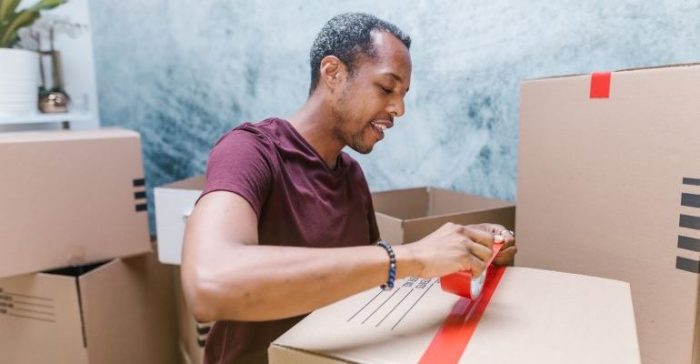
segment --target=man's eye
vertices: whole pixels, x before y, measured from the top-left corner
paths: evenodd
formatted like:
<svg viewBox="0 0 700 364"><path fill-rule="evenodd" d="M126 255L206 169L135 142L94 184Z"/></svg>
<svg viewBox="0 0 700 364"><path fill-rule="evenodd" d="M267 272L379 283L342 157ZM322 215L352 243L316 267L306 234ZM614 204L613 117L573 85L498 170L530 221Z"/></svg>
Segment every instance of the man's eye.
<svg viewBox="0 0 700 364"><path fill-rule="evenodd" d="M392 89L384 87L385 86L380 86L380 87L383 91L384 93L389 94L392 92Z"/></svg>

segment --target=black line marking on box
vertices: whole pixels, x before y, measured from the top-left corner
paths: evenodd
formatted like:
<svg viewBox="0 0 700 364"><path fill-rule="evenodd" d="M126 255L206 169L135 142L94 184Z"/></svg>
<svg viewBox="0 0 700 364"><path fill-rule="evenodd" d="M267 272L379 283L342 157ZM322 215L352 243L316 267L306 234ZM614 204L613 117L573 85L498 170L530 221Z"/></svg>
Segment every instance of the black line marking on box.
<svg viewBox="0 0 700 364"><path fill-rule="evenodd" d="M697 239L681 235L679 235L678 238L678 248L698 252L700 252L700 239Z"/></svg>
<svg viewBox="0 0 700 364"><path fill-rule="evenodd" d="M680 216L679 222L679 226L682 227L693 229L700 230L700 217L693 216L682 214Z"/></svg>
<svg viewBox="0 0 700 364"><path fill-rule="evenodd" d="M30 316L14 314L15 313L8 313L9 316L13 316L23 318L31 319L35 320L48 322L55 323L55 320L48 319L44 318L39 318Z"/></svg>
<svg viewBox="0 0 700 364"><path fill-rule="evenodd" d="M394 330L395 328L406 316L414 307L425 295L431 288L435 285L436 281L433 281L433 282L421 295L411 306L392 327L391 330Z"/></svg>
<svg viewBox="0 0 700 364"><path fill-rule="evenodd" d="M379 289L379 292L373 297L364 305L355 313L349 318L348 318L346 322L349 322L355 317L363 310L380 295L384 292L383 290Z"/></svg>
<svg viewBox="0 0 700 364"><path fill-rule="evenodd" d="M370 318L385 304L402 288L400 287L398 287L393 293L369 315L363 320L361 324L364 324Z"/></svg>
<svg viewBox="0 0 700 364"><path fill-rule="evenodd" d="M698 261L682 257L677 257L676 264L676 268L682 270L687 271L693 273L700 273L700 262Z"/></svg>
<svg viewBox="0 0 700 364"><path fill-rule="evenodd" d="M387 317L404 301L411 293L414 289L412 288L393 308L374 326L377 327L383 322L384 322Z"/></svg>

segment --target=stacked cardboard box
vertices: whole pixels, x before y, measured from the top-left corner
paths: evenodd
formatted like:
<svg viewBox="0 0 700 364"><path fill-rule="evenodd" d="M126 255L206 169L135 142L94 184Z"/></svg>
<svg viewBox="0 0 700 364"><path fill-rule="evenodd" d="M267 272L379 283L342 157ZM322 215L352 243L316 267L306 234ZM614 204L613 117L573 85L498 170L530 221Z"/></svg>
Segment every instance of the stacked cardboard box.
<svg viewBox="0 0 700 364"><path fill-rule="evenodd" d="M700 363L700 307L699 303L700 271L700 144L697 139L700 134L700 65L672 66L523 81L521 89L521 116L519 156L517 229L519 248L517 264L630 281L639 332L642 360L646 363Z"/></svg>
<svg viewBox="0 0 700 364"><path fill-rule="evenodd" d="M139 134L117 128L86 131L13 132L0 134L0 168L3 172L0 185L4 197L0 209L0 349L4 360L13 363L169 363L178 362L172 275L171 268L159 264L152 253L147 219L145 185Z"/></svg>

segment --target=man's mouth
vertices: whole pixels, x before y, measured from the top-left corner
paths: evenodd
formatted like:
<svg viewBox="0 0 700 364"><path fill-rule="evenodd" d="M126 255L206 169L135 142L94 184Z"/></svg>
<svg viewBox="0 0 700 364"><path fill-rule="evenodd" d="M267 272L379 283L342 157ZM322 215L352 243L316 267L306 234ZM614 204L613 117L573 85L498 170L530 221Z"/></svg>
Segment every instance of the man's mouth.
<svg viewBox="0 0 700 364"><path fill-rule="evenodd" d="M379 140L382 140L384 136L384 132L385 130L390 128L393 126L393 122L391 120L387 120L381 119L383 120L375 120L371 122L370 123L377 134Z"/></svg>

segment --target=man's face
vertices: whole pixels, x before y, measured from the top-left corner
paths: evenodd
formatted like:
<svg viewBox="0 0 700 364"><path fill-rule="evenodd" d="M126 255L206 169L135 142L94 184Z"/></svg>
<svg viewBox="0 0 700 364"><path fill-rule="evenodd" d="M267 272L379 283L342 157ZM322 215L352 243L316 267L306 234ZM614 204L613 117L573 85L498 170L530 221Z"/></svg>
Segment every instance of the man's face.
<svg viewBox="0 0 700 364"><path fill-rule="evenodd" d="M394 118L404 115L404 97L409 88L412 67L409 51L401 41L389 33L373 31L372 36L376 57L363 56L356 62L353 75L347 78L334 107L334 112L338 121L334 131L336 135L342 142L358 152L365 154L371 152L375 143L383 139L385 131L393 126Z"/></svg>

